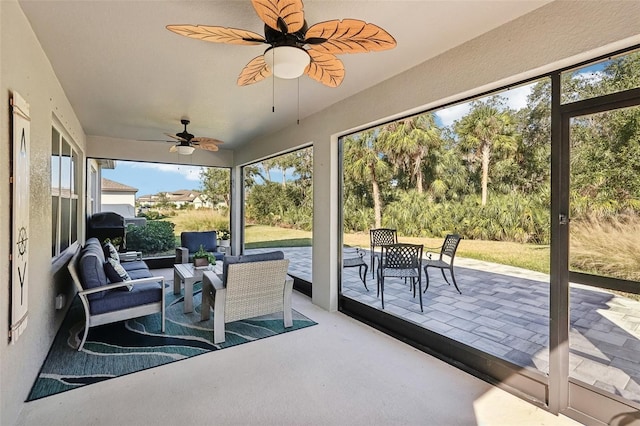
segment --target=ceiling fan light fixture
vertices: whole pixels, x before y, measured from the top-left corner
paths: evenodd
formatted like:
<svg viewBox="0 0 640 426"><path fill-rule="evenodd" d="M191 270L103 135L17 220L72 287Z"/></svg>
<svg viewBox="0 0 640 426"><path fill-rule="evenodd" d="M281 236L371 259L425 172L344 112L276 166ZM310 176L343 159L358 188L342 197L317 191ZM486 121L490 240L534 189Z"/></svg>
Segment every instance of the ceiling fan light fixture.
<svg viewBox="0 0 640 426"><path fill-rule="evenodd" d="M176 151L181 155L190 155L194 152L195 148L193 146L185 145L177 145L176 147Z"/></svg>
<svg viewBox="0 0 640 426"><path fill-rule="evenodd" d="M284 79L294 79L302 76L306 68L310 63L310 56L304 49L293 46L275 46L266 50L264 54L264 60L276 77Z"/></svg>

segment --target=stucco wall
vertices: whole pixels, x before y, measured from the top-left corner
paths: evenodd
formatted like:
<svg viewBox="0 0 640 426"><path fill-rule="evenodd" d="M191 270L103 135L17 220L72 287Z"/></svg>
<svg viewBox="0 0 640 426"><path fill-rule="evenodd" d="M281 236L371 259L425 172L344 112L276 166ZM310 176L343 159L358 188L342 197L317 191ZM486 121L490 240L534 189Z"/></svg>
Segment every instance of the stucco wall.
<svg viewBox="0 0 640 426"><path fill-rule="evenodd" d="M71 138L83 149L85 142L84 133L52 69L50 64L21 9L14 0L1 0L0 6L0 91L2 98L0 105L0 182L0 232L3 242L0 247L0 425L10 425L14 423L63 317L63 311L55 311L54 298L57 293L69 291L69 281L60 275L52 276L51 251L51 228L50 169L52 115L56 115L69 132ZM31 126L31 149L30 154L31 174L29 256L29 313L27 329L15 344L8 344L10 279L9 249L10 217L10 189L8 183L10 164L10 126L9 95L15 90L30 104Z"/></svg>
<svg viewBox="0 0 640 426"><path fill-rule="evenodd" d="M369 89L338 103L323 111L301 120L300 124L253 141L236 154L236 164L246 164L276 152L284 151L312 142L314 147L314 190L313 263L314 303L332 310L336 308L338 235L337 160L336 136L413 112L427 109L513 83L626 47L640 43L640 1L583 1L579 2L556 1L481 36Z"/></svg>
<svg viewBox="0 0 640 426"><path fill-rule="evenodd" d="M106 191L102 193L102 205L117 204L127 204L135 207L135 193L122 194L124 193L110 193Z"/></svg>

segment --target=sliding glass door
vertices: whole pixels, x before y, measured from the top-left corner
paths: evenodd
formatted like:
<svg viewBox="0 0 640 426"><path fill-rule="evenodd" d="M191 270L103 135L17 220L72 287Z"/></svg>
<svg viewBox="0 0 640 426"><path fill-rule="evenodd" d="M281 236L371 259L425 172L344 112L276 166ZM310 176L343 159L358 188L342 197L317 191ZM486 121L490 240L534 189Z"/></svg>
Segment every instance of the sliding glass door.
<svg viewBox="0 0 640 426"><path fill-rule="evenodd" d="M558 231L565 237L553 241L565 245L554 252L566 257L566 271L558 275L564 278L560 285L568 294L568 354L559 355L565 364L566 384L560 387L565 391L568 408L596 418L614 422L640 410L640 278L640 89L633 89L561 105L562 151L560 158L561 184L566 195L560 202Z"/></svg>

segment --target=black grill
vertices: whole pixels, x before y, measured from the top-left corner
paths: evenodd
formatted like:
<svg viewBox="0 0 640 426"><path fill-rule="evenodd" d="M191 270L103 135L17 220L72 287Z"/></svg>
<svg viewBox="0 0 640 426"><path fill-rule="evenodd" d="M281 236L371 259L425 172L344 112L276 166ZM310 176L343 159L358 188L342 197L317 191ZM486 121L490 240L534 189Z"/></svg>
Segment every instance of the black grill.
<svg viewBox="0 0 640 426"><path fill-rule="evenodd" d="M125 241L125 232L126 230L124 217L114 212L99 212L101 213L96 213L89 218L87 224L87 238L94 237L98 238L102 243L106 238L110 239L115 246L121 251L125 250L126 246Z"/></svg>

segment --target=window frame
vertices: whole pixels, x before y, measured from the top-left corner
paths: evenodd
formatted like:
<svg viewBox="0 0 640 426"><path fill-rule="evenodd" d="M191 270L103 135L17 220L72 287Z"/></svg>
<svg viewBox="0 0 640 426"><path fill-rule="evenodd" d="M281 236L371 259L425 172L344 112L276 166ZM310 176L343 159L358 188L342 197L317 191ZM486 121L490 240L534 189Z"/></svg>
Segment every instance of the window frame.
<svg viewBox="0 0 640 426"><path fill-rule="evenodd" d="M52 231L51 236L51 258L53 264L62 257L70 248L74 248L80 237L80 220L82 183L81 152L78 146L61 124L54 118L51 127L51 170L50 174L51 182ZM68 214L63 218L63 202L68 203ZM54 146L57 142L57 152L54 152ZM62 231L66 229L66 235L62 235Z"/></svg>

